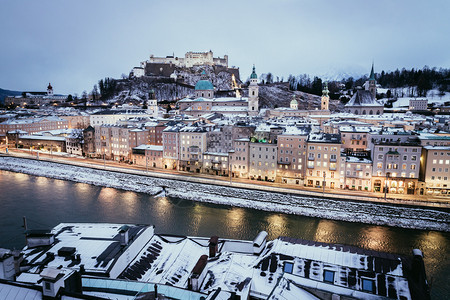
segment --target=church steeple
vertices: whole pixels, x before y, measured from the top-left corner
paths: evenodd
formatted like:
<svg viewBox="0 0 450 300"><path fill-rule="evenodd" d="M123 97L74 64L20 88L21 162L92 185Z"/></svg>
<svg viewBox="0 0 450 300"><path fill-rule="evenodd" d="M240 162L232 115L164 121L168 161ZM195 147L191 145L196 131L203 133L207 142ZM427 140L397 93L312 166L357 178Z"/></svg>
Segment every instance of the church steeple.
<svg viewBox="0 0 450 300"><path fill-rule="evenodd" d="M321 99L321 110L328 110L329 108L329 95L328 85L326 81L324 84L324 86L322 92L323 93Z"/></svg>
<svg viewBox="0 0 450 300"><path fill-rule="evenodd" d="M375 80L374 67L374 63L372 63L372 66L370 75L369 80Z"/></svg>
<svg viewBox="0 0 450 300"><path fill-rule="evenodd" d="M259 102L258 91L259 89L257 81L257 75L255 70L255 66L253 64L253 69L251 74L250 77L249 94L248 101L248 115L250 116L254 116L258 115Z"/></svg>
<svg viewBox="0 0 450 300"><path fill-rule="evenodd" d="M370 76L368 82L368 89L371 93L375 100L376 98L376 81L374 71L374 63L372 63L372 66ZM367 90L367 87L366 88Z"/></svg>

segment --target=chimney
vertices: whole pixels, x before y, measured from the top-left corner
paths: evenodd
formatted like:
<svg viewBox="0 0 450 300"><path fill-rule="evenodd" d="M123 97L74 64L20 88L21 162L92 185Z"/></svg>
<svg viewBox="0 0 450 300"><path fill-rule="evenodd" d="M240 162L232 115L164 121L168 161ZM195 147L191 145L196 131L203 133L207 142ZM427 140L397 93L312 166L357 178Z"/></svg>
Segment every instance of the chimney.
<svg viewBox="0 0 450 300"><path fill-rule="evenodd" d="M218 236L212 236L209 241L209 256L210 258L215 257L215 256L218 251Z"/></svg>
<svg viewBox="0 0 450 300"><path fill-rule="evenodd" d="M120 237L120 245L123 246L127 246L129 242L129 226L125 225L121 227L119 231Z"/></svg>

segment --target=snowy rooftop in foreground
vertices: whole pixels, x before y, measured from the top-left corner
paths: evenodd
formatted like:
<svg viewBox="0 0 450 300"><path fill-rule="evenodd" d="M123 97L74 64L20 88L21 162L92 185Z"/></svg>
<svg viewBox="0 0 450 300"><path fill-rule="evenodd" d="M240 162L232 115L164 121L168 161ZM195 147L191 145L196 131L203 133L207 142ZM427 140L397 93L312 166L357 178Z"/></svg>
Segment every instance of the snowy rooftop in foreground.
<svg viewBox="0 0 450 300"><path fill-rule="evenodd" d="M325 243L287 237L280 237L272 241L266 241L267 233L263 232L253 241L222 239L217 237L205 238L154 234L153 226L144 225L61 223L50 232L54 235L54 241L49 246L43 245L24 249L25 264L31 268L17 278L22 283L39 284L38 274L42 277L55 277L61 272L68 274L73 270L78 271L84 267L83 289L103 293L115 291L151 292L154 284L158 284L158 290L173 294L175 299L183 299L188 296L192 299L199 299L204 295L211 296L221 289L219 300L233 293L246 300L250 295L266 299L316 299L316 292L342 295L366 299L385 297L404 299L412 299L407 276L411 271L408 259L397 255L342 245ZM123 232L129 233L129 242L123 243ZM190 286L199 293L187 291ZM104 277L100 278L85 277L86 275ZM193 285L194 279L198 279L198 284Z"/></svg>
<svg viewBox="0 0 450 300"><path fill-rule="evenodd" d="M116 266L117 263L125 263L121 256L125 253L130 256L129 249L133 247L121 247L119 231L125 227L122 226L128 226L128 231L129 239L138 242L139 237L153 236L153 227L136 225L114 224L106 224L94 223L90 224L78 223L62 223L52 229L51 234L54 234L56 242L48 249L42 249L42 251L36 251L41 248L28 248L24 251L24 255L27 260L35 266L29 272L34 273L39 272L43 266L52 267L56 268L60 266L71 268L79 271L80 265L84 265L85 270L94 274L104 274L110 273L114 267L124 268L128 263L124 266ZM68 252L74 252L67 256L62 254L62 249ZM75 255L80 255L79 260ZM132 252L137 250L131 249Z"/></svg>

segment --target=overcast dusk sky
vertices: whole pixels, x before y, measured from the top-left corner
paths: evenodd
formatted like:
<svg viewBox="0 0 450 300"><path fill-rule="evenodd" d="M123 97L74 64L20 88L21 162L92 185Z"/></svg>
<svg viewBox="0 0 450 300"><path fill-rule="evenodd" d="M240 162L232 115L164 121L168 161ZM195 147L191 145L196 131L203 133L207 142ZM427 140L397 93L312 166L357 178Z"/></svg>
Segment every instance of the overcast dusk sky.
<svg viewBox="0 0 450 300"><path fill-rule="evenodd" d="M99 79L106 77L119 78L122 73L128 74L134 66L149 58L150 53L159 56L174 55L181 57L188 51L213 51L215 57L229 55L229 65L240 67L242 80L247 78L254 63L258 74L270 72L279 77L307 73L313 75L320 75L333 72L368 73L374 60L376 72L392 70L399 68L450 67L450 0L424 1L400 1L390 0L368 1L349 0L331 1L296 0L220 1L150 1L80 0L75 1L17 0L0 2L0 88L21 91L44 91L50 81L56 93L64 94L90 92Z"/></svg>

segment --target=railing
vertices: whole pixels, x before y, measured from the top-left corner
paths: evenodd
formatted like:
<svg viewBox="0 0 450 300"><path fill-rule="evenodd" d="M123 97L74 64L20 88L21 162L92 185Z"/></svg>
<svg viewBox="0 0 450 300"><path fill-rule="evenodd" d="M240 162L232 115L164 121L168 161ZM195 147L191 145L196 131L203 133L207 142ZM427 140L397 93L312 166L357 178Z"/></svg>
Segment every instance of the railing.
<svg viewBox="0 0 450 300"><path fill-rule="evenodd" d="M315 157L308 157L308 160L312 161L315 160Z"/></svg>

